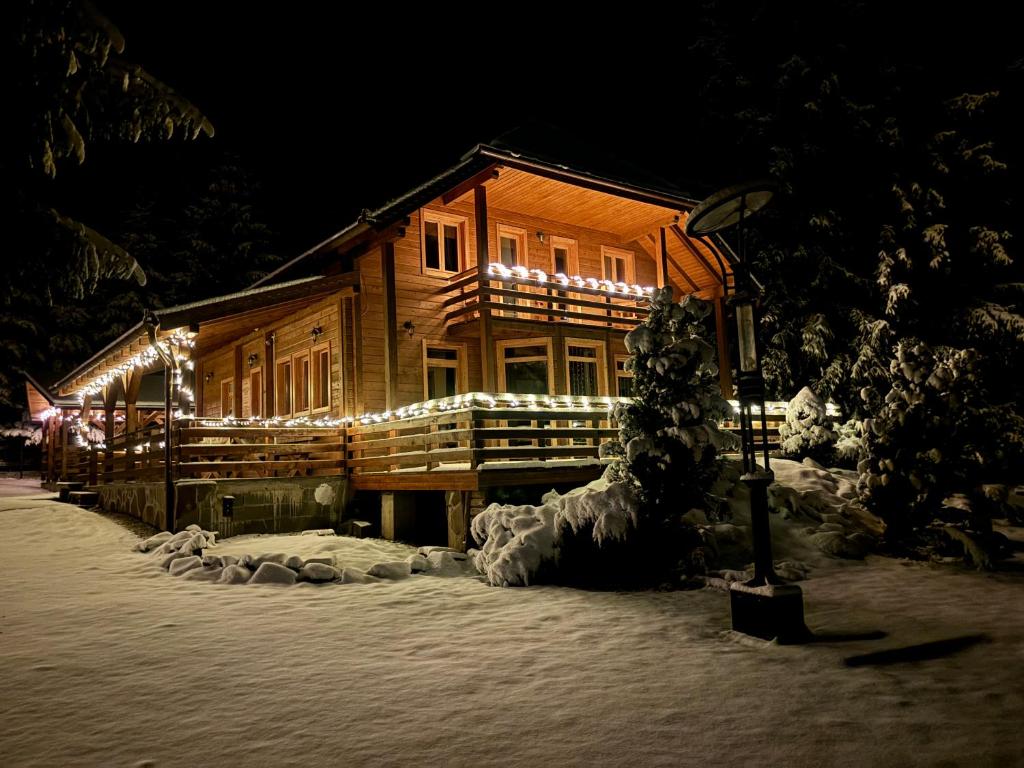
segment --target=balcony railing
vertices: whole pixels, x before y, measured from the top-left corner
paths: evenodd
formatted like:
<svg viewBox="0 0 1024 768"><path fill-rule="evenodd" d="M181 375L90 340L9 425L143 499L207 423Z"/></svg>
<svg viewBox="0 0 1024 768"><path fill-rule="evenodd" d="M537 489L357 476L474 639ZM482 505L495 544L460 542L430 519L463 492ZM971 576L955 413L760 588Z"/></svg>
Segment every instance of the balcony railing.
<svg viewBox="0 0 1024 768"><path fill-rule="evenodd" d="M647 305L652 289L592 278L569 277L561 274L550 276L540 270L491 264L485 271L475 267L454 276L440 292L445 297L444 302L446 324L465 322L479 317L481 310L489 310L493 317L553 322L564 322L628 330L643 321L649 312Z"/></svg>

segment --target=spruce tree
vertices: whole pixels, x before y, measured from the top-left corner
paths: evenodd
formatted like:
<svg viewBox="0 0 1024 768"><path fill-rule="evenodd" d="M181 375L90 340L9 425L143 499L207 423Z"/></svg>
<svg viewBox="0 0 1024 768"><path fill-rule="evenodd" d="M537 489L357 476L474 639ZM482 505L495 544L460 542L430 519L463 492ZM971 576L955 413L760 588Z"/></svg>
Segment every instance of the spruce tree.
<svg viewBox="0 0 1024 768"><path fill-rule="evenodd" d="M720 449L735 443L734 437L717 426L731 408L720 394L715 347L708 342L709 303L688 295L680 303L673 302L671 288L662 288L652 295L649 317L626 336L625 344L631 356L626 366L633 374L633 400L616 405L614 415L620 429L619 441L605 450L617 458L609 478L629 483L640 502L637 531L646 544L656 549L692 545L682 516L692 509L709 510L709 490L720 474Z"/></svg>

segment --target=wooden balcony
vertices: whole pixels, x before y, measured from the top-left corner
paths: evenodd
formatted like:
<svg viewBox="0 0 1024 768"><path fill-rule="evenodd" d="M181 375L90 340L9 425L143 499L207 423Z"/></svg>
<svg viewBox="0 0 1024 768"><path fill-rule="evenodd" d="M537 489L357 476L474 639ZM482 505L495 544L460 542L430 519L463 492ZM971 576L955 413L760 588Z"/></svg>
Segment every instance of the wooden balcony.
<svg viewBox="0 0 1024 768"><path fill-rule="evenodd" d="M454 276L439 292L446 297L443 302L446 325L463 323L479 318L482 311L490 313L492 317L575 324L594 327L630 330L647 316L650 289L618 283L561 275L549 276L539 270L511 269L493 264L482 271L478 266Z"/></svg>

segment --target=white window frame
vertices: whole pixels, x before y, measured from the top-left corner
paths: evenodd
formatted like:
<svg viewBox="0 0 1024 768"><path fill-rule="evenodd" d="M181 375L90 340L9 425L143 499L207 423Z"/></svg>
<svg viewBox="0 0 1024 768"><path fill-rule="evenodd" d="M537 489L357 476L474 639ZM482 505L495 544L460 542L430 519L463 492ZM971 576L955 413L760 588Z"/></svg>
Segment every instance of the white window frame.
<svg viewBox="0 0 1024 768"><path fill-rule="evenodd" d="M431 341L423 338L421 348L423 395L423 400L429 400L428 367L437 367L454 368L456 372L456 394L462 394L468 391L468 379L466 345ZM454 350L457 356L455 360L436 359L427 357L428 348Z"/></svg>
<svg viewBox="0 0 1024 768"><path fill-rule="evenodd" d="M309 352L310 362L309 403L311 413L325 413L330 411L332 406L332 397L333 379L332 364L333 360L331 342L327 341L312 347ZM326 405L317 405L314 398L320 391L320 379L319 375L320 357L325 350L327 354L327 382Z"/></svg>
<svg viewBox="0 0 1024 768"><path fill-rule="evenodd" d="M467 217L425 208L420 210L420 251L421 273L426 275L449 278L463 271L468 261L467 252ZM443 268L444 262L444 225L455 226L458 232L458 269L454 271L448 271ZM428 267L426 263L426 222L436 222L438 226L438 268Z"/></svg>
<svg viewBox="0 0 1024 768"><path fill-rule="evenodd" d="M633 251L619 247L601 245L601 261L602 279L611 280L611 278L608 274L605 261L606 257L617 258L621 258L625 260L626 279L624 282L629 285L635 284L635 254Z"/></svg>
<svg viewBox="0 0 1024 768"><path fill-rule="evenodd" d="M503 392L507 391L507 383L505 367L506 361L506 350L510 348L536 346L544 346L546 350L546 357L539 356L523 358L516 358L513 362L535 362L543 360L547 363L548 379L548 396L554 396L555 386L553 348L551 337L534 337L536 338L499 340L495 342L498 361L498 379L499 389Z"/></svg>
<svg viewBox="0 0 1024 768"><path fill-rule="evenodd" d="M582 362L595 362L597 366L598 386L598 395L587 395L587 397L603 397L608 395L607 346L605 341L599 340L576 338L564 338L565 381L566 393L570 393L570 361L574 360ZM569 351L570 346L594 348L596 352L595 358L571 358ZM573 395L569 396L578 397Z"/></svg>

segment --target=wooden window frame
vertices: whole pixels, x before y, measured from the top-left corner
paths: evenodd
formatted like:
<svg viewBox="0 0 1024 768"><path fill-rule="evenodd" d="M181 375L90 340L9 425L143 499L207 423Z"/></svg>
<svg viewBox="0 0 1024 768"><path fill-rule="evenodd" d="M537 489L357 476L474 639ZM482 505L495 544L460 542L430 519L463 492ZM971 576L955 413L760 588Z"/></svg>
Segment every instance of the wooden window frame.
<svg viewBox="0 0 1024 768"><path fill-rule="evenodd" d="M623 364L630 359L630 355L615 355L614 358L615 369L614 376L615 392L617 397L622 397L619 388L619 379L622 378L634 379L635 377L633 371L628 371L623 367L622 371L619 370L619 363L622 362Z"/></svg>
<svg viewBox="0 0 1024 768"><path fill-rule="evenodd" d="M309 352L310 360L310 412L315 414L330 412L333 403L332 392L334 380L332 368L331 342L327 341L312 347ZM316 405L320 394L320 378L319 374L322 354L326 351L327 355L327 367L328 375L326 399L326 405Z"/></svg>
<svg viewBox="0 0 1024 768"><path fill-rule="evenodd" d="M468 263L467 242L468 219L464 216L423 208L420 212L420 254L421 274L449 279L463 271ZM443 249L443 229L444 225L456 226L458 230L458 270L450 271L443 269L444 258ZM426 223L432 221L438 223L439 229L439 245L438 260L439 268L428 267L426 263Z"/></svg>
<svg viewBox="0 0 1024 768"><path fill-rule="evenodd" d="M291 354L291 372L292 378L291 397L292 417L311 415L311 383L312 363L311 348ZM299 408L299 402L297 396L300 373L301 368L300 364L304 359L307 363L307 377L305 391L305 408Z"/></svg>
<svg viewBox="0 0 1024 768"><path fill-rule="evenodd" d="M627 278L624 282L629 285L635 284L635 268L636 254L632 251L626 248L603 245L601 247L601 263L602 279L611 280L607 272L605 262L606 256L617 258L626 258L626 263Z"/></svg>
<svg viewBox="0 0 1024 768"><path fill-rule="evenodd" d="M507 391L507 385L505 368L506 360L506 350L510 348L529 346L543 346L547 349L545 361L548 366L548 396L554 397L555 387L553 345L551 337L533 337L535 338L497 340L495 344L498 366L498 379L499 389L503 392ZM519 358L514 362L534 362L543 358L537 357Z"/></svg>
<svg viewBox="0 0 1024 768"><path fill-rule="evenodd" d="M468 373L466 345L443 342L428 341L427 339L422 339L421 348L423 394L424 401L429 400L428 368L432 366L437 367L445 367L456 368L456 394L462 394L468 392ZM433 348L453 350L457 353L457 358L453 361L435 359L431 360L427 356L427 348Z"/></svg>
<svg viewBox="0 0 1024 768"><path fill-rule="evenodd" d="M282 417L291 417L294 397L293 388L293 374L292 355L275 358L275 416ZM287 398L282 397L281 387L287 384ZM287 375L282 375L281 370L282 366L288 366Z"/></svg>
<svg viewBox="0 0 1024 768"><path fill-rule="evenodd" d="M605 341L600 340L565 337L563 349L565 364L564 377L567 395L570 393L570 361L575 360L585 362L593 362L597 363L598 381L598 393L594 395L586 395L586 397L604 397L608 395L609 387L607 367L607 345ZM570 346L594 348L597 352L595 358L571 358L569 352ZM583 397L575 395L569 395L573 397Z"/></svg>
<svg viewBox="0 0 1024 768"><path fill-rule="evenodd" d="M265 396L264 387L263 366L257 366L249 370L249 403L250 417L257 418L264 418L266 400ZM256 374L260 376L260 386L257 390L258 402L258 413L253 411L253 378Z"/></svg>
<svg viewBox="0 0 1024 768"><path fill-rule="evenodd" d="M220 418L224 418L227 416L235 417L234 410L234 387L235 383L233 377L229 378L220 379ZM225 387L229 388L230 394L228 407L225 409Z"/></svg>
<svg viewBox="0 0 1024 768"><path fill-rule="evenodd" d="M519 259L514 266L520 266L529 269L529 255L526 228L500 222L496 222L495 227L495 257L493 261L501 263L501 242L502 238L514 239L517 243L517 254ZM543 290L526 284L513 285L500 282L499 287L506 289L528 293ZM520 306L530 306L530 300L511 297L501 297L498 301L511 307ZM517 317L517 313L512 308L499 312L502 317Z"/></svg>

